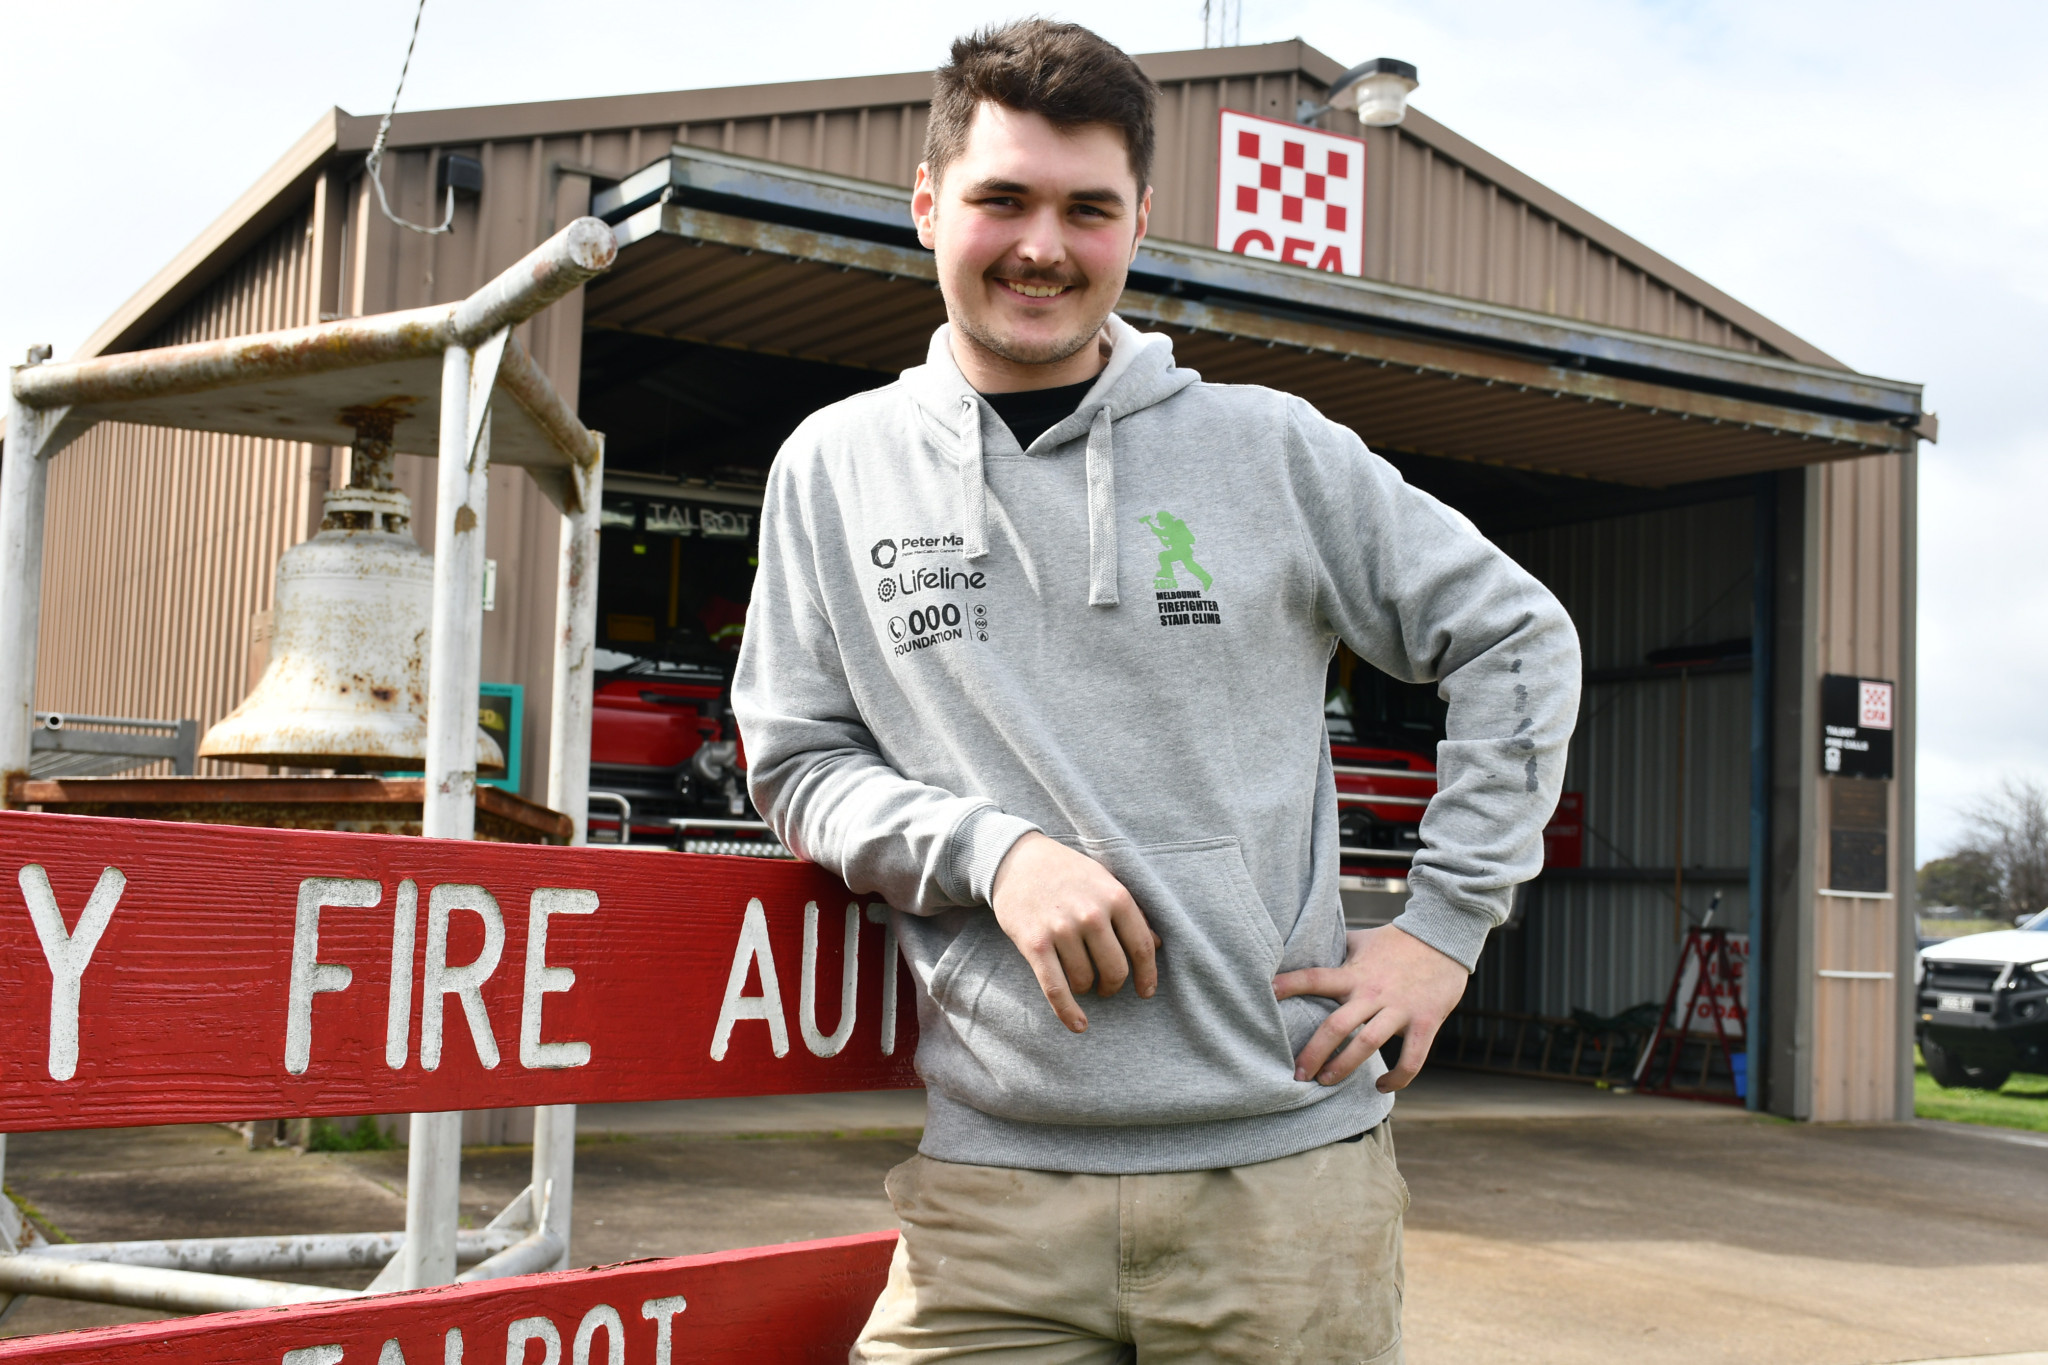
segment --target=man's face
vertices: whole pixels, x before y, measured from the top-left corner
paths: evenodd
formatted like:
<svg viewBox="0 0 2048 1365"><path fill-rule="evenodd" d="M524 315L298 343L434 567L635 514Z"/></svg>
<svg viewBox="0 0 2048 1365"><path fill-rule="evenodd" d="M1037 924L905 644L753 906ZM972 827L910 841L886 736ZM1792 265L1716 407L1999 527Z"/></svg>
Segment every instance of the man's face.
<svg viewBox="0 0 2048 1365"><path fill-rule="evenodd" d="M985 102L975 118L966 148L934 186L926 166L919 166L912 208L923 243L935 251L940 283L956 333L1006 366L1053 366L1076 355L1094 340L1120 295L1149 214L1150 191L1139 192L1120 130L1093 124L1063 131L1041 116Z"/></svg>

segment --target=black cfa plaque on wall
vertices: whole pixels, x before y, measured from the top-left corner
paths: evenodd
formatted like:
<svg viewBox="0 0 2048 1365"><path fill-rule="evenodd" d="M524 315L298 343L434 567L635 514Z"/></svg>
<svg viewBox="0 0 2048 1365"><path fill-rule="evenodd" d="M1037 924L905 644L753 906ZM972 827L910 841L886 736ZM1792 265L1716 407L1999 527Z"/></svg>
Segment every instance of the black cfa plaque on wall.
<svg viewBox="0 0 2048 1365"><path fill-rule="evenodd" d="M1843 675L1824 675L1821 681L1822 770L1827 776L1888 780L1894 776L1894 719L1896 690L1894 682Z"/></svg>
<svg viewBox="0 0 2048 1365"><path fill-rule="evenodd" d="M1827 783L1829 798L1830 857L1828 886L1834 890L1873 893L1886 892L1889 885L1889 784L1885 782L1844 780Z"/></svg>

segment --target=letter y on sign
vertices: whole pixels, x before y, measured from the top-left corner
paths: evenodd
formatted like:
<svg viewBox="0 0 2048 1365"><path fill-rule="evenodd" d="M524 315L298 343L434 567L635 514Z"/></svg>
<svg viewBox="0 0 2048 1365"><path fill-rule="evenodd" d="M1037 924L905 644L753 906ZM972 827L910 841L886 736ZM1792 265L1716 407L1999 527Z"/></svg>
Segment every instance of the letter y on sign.
<svg viewBox="0 0 2048 1365"><path fill-rule="evenodd" d="M67 932L45 869L37 864L27 864L17 878L52 974L48 1061L48 1071L53 1080L65 1081L74 1077L78 1058L80 985L85 970L125 887L125 874L111 866L104 869L73 931Z"/></svg>

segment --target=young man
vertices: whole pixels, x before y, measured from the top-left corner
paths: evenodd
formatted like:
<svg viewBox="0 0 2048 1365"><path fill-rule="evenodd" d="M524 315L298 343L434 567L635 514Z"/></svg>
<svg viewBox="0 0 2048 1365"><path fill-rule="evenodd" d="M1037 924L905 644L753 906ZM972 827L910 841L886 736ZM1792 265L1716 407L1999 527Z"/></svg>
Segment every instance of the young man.
<svg viewBox="0 0 2048 1365"><path fill-rule="evenodd" d="M1471 528L1297 398L1263 388L1210 385L1175 364L1167 337L1139 333L1112 314L1149 215L1154 87L1126 55L1082 28L1037 19L959 41L939 76L912 208L949 310L923 367L812 416L786 444L768 482L760 565L734 692L756 801L790 849L887 900L915 978L929 1118L920 1153L888 1178L904 1236L856 1361L1397 1361L1400 1354L1400 1220L1407 1202L1385 1121L1395 1091L1412 1079L1515 884L1535 873L1576 707L1580 663L1573 628L1553 597ZM1406 911L1393 926L1346 935L1338 896L1337 809L1323 711L1326 666L1338 639L1394 677L1437 681L1450 713ZM1403 1034L1399 1068L1384 1074L1378 1048Z"/></svg>

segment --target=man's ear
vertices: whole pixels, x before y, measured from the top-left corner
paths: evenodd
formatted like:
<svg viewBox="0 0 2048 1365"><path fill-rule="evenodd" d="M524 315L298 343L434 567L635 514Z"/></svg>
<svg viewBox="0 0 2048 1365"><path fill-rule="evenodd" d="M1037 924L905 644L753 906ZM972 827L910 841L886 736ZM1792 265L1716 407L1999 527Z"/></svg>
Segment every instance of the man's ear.
<svg viewBox="0 0 2048 1365"><path fill-rule="evenodd" d="M926 249L935 249L935 221L937 206L937 183L930 171L929 163L921 163L917 166L911 205L911 212L920 242Z"/></svg>
<svg viewBox="0 0 2048 1365"><path fill-rule="evenodd" d="M1135 231L1132 248L1131 260L1135 261L1137 251L1147 232L1153 192L1152 188L1148 185L1141 196L1135 216Z"/></svg>

